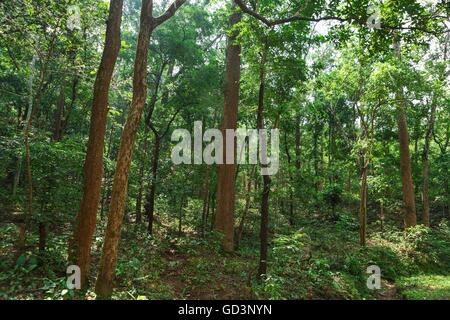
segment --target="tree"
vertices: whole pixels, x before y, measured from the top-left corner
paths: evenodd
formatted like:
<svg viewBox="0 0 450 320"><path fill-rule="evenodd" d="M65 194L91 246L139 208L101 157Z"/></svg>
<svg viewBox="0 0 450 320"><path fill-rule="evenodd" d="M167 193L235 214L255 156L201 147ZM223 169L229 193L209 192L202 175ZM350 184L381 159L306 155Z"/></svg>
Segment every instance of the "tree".
<svg viewBox="0 0 450 320"><path fill-rule="evenodd" d="M227 155L227 145L233 144L233 151L236 148L234 139L230 142L226 137L226 130L231 129L235 130L237 127L237 117L239 98L240 76L240 60L241 46L236 42L238 34L237 25L240 21L242 15L233 6L233 11L230 16L229 21L229 25L232 31L227 39L226 60L226 69L224 95L224 110L222 126L223 146L223 164L217 165L217 202L214 227L217 231L224 234L223 245L223 249L228 252L234 251L234 220L235 198L235 183L236 165L226 163Z"/></svg>
<svg viewBox="0 0 450 320"><path fill-rule="evenodd" d="M84 168L84 190L80 208L75 221L75 227L72 242L69 246L69 261L73 261L80 267L82 288L86 288L89 272L92 241L93 234L95 230L97 211L100 198L101 187L103 171L103 153L108 107L108 98L110 83L121 44L120 35L120 29L123 4L123 0L111 0L105 40L105 44L101 61L98 71L94 87L88 146L86 156Z"/></svg>
<svg viewBox="0 0 450 320"><path fill-rule="evenodd" d="M397 119L399 140L400 152L400 169L402 178L402 182L404 210L404 221L405 229L416 226L416 212L414 188L412 178L410 154L409 149L409 138L406 113L406 104L403 95L403 87L398 87L396 96L397 104ZM401 56L401 48L398 38L394 44L396 57L400 60Z"/></svg>
<svg viewBox="0 0 450 320"><path fill-rule="evenodd" d="M109 298L112 293L112 283L114 276L117 257L121 226L123 220L125 200L127 192L128 175L133 153L135 139L147 95L147 78L148 50L151 34L157 27L172 17L179 8L184 4L185 0L178 0L172 3L164 14L158 17L153 17L153 1L149 0L143 0L142 4L140 20L140 28L134 64L133 87L133 96L128 116L122 133L117 162L113 183L111 201L108 216L108 220L103 247L99 273L96 283L96 293L99 298Z"/></svg>

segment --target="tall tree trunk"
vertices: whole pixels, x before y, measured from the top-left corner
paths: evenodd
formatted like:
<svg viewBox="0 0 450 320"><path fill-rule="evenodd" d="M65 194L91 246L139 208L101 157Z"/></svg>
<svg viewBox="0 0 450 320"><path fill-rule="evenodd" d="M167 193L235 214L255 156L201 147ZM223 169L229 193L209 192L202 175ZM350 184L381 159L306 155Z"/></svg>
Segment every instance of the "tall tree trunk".
<svg viewBox="0 0 450 320"><path fill-rule="evenodd" d="M260 211L261 215L260 226L260 244L259 275L265 275L267 271L268 243L268 234L269 212L269 199L271 179L270 179L269 175L263 175L263 187L261 201L261 207ZM259 92L257 116L257 129L261 130L264 129L264 108L265 86L265 80L266 74L265 70L266 58L268 48L266 46L263 50L260 64L259 77ZM260 148L264 144L267 152L267 141L260 141Z"/></svg>
<svg viewBox="0 0 450 320"><path fill-rule="evenodd" d="M209 200L209 191L210 175L211 167L209 164L206 168L205 173L202 192L203 200L202 218L201 225L201 237L204 238L205 234L206 227L207 215Z"/></svg>
<svg viewBox="0 0 450 320"><path fill-rule="evenodd" d="M245 221L249 211L251 202L251 193L252 181L254 174L256 166L253 166L251 171L248 177L246 188L245 203L244 209L239 225L236 237L236 249L238 249L239 248L243 233Z"/></svg>
<svg viewBox="0 0 450 320"><path fill-rule="evenodd" d="M382 235L384 231L384 222L385 218L384 207L384 202L382 199L380 202L380 231Z"/></svg>
<svg viewBox="0 0 450 320"><path fill-rule="evenodd" d="M226 129L236 129L237 125L237 115L239 99L240 75L240 60L241 46L235 43L239 32L235 31L228 38L226 61L226 71L224 97L224 112L222 128L223 140L223 157L224 163L217 166L217 207L215 217L215 229L224 235L222 246L225 252L232 252L234 248L234 219L235 197L235 178L236 164L226 164L226 153L227 145L233 144L235 150L236 148L234 138L231 142L226 140ZM229 22L232 29L241 19L241 13L235 10L231 15Z"/></svg>
<svg viewBox="0 0 450 320"><path fill-rule="evenodd" d="M186 0L178 0L171 5L164 14L157 18L153 18L153 0L143 0L142 5L140 19L140 27L137 46L134 68L133 83L133 96L127 119L122 134L113 183L111 201L109 211L104 243L102 253L99 272L96 284L95 292L100 299L108 298L112 295L113 282L117 260L118 248L127 192L129 171L131 163L135 140L140 121L147 96L147 76L148 54L150 38L153 31L157 26L161 24L174 15L176 11Z"/></svg>
<svg viewBox="0 0 450 320"><path fill-rule="evenodd" d="M143 190L143 186L144 168L144 164L145 162L141 163L140 165L138 177L139 176L138 186L139 184L138 194L136 200L136 218L135 222L139 225L142 221L142 206Z"/></svg>
<svg viewBox="0 0 450 320"><path fill-rule="evenodd" d="M147 135L148 131L147 127L145 127L144 140L142 150L142 157L140 166L139 170L138 179L139 179L138 184L139 185L138 194L136 201L136 223L140 224L142 221L142 206L143 192L144 169L147 157L148 141Z"/></svg>
<svg viewBox="0 0 450 320"><path fill-rule="evenodd" d="M62 124L62 128L61 130L63 134L66 132L68 124L74 108L77 97L77 87L79 83L79 76L75 75L72 82L71 91L71 97L70 104L68 107L63 120Z"/></svg>
<svg viewBox="0 0 450 320"><path fill-rule="evenodd" d="M302 119L300 115L297 119L296 123L295 134L295 150L296 160L295 162L297 171L301 171L301 155L302 151L301 144L302 136L301 125Z"/></svg>
<svg viewBox="0 0 450 320"><path fill-rule="evenodd" d="M83 194L81 202L80 209L76 218L73 238L69 247L69 262L74 262L80 267L81 273L81 284L82 288L86 288L89 271L92 240L93 234L95 230L97 210L99 204L103 171L103 154L108 108L108 97L111 79L121 44L120 35L120 29L123 4L123 0L111 0L107 25L105 43L100 65L98 70L94 87L88 146L84 166L84 177Z"/></svg>
<svg viewBox="0 0 450 320"><path fill-rule="evenodd" d="M39 250L40 252L44 252L45 251L47 235L47 230L46 225L44 222L40 222L39 225Z"/></svg>
<svg viewBox="0 0 450 320"><path fill-rule="evenodd" d="M423 161L423 175L422 177L423 181L422 186L423 208L423 224L426 226L430 226L430 217L429 194L429 150L431 139L432 134L434 126L435 113L436 107L433 101L432 104L429 118L427 131L425 137L425 142L422 159Z"/></svg>
<svg viewBox="0 0 450 320"><path fill-rule="evenodd" d="M100 265L99 273L97 278L95 291L99 298L110 298L112 291L112 285L117 259L117 253L122 221L124 214L125 198L127 193L129 169L131 162L136 133L141 117L147 94L147 78L148 50L150 38L153 28L152 14L153 4L152 0L143 0L142 4L140 22L140 28L137 47L134 67L133 86L133 96L126 123L121 136L121 139L113 183L111 201L108 216L108 220Z"/></svg>
<svg viewBox="0 0 450 320"><path fill-rule="evenodd" d="M416 211L414 191L412 176L411 163L409 147L409 137L407 124L406 109L402 89L399 88L395 99L398 101L397 116L397 121L399 134L400 156L400 168L402 179L402 185L404 209L404 222L405 230L416 225ZM397 58L400 59L401 55L400 45L397 39L395 45Z"/></svg>
<svg viewBox="0 0 450 320"><path fill-rule="evenodd" d="M287 132L285 132L284 136L285 144L284 142L285 147L285 151L287 158L289 171L288 169L289 182L291 186L294 184L294 178L292 174L290 169L291 167L291 159L287 137ZM288 203L289 209L289 222L290 226L294 226L294 202L293 204L294 199L293 192L292 188L288 188L290 189L289 194L289 199ZM296 133L296 157L295 166L297 170L297 175L300 176L300 152L299 147L300 141L298 137L297 136L297 131Z"/></svg>
<svg viewBox="0 0 450 320"><path fill-rule="evenodd" d="M148 220L148 234L152 234L153 230L154 210L155 197L157 182L156 183L160 148L161 138L155 135L155 142L153 151L152 162L151 177L151 181L150 190L147 196L146 205L146 216Z"/></svg>
<svg viewBox="0 0 450 320"><path fill-rule="evenodd" d="M64 86L64 80L62 80L57 106L54 117L54 119L53 138L52 136L53 141L60 141L62 140L63 120L65 101Z"/></svg>
<svg viewBox="0 0 450 320"><path fill-rule="evenodd" d="M364 155L361 162L362 164L361 174L360 193L360 204L359 217L360 231L359 229L360 237L360 245L365 247L366 243L366 237L367 233L366 229L367 225L367 173L369 161Z"/></svg>
<svg viewBox="0 0 450 320"><path fill-rule="evenodd" d="M26 121L24 134L25 150L25 159L27 187L27 198L25 223L20 228L18 245L19 247L19 252L21 252L25 249L26 239L26 232L30 227L31 219L33 212L33 190L32 181L31 164L31 160L29 138L32 123L33 105L33 76L35 61L35 57L33 57L30 70L29 83L29 104L26 117Z"/></svg>

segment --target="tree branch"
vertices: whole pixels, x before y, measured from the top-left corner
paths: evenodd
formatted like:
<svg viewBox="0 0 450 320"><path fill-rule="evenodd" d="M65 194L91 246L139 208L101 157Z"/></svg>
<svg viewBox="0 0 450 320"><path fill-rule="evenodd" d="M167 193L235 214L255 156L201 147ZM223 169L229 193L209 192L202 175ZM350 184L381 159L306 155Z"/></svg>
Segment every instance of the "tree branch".
<svg viewBox="0 0 450 320"><path fill-rule="evenodd" d="M186 1L187 0L175 0L163 14L158 17L154 18L154 26L155 28L163 23L172 17L176 12Z"/></svg>
<svg viewBox="0 0 450 320"><path fill-rule="evenodd" d="M359 25L366 25L366 21L361 19L357 17L353 17L325 16L316 18L312 17L300 16L298 13L290 17L274 20L270 20L261 15L255 11L251 9L241 0L233 0L240 8L243 12L255 18L265 24L266 26L271 27L278 25L286 24L291 22L298 21L318 22L323 21L335 21L342 22L355 23ZM381 26L382 29L395 30L411 30L420 31L431 34L435 35L436 33L425 28L415 27L392 26L383 24Z"/></svg>

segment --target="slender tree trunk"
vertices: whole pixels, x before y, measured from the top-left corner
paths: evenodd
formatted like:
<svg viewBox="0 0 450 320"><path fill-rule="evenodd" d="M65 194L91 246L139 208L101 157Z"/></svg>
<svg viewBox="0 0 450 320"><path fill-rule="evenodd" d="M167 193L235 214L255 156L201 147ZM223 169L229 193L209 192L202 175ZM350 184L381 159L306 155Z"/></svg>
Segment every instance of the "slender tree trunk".
<svg viewBox="0 0 450 320"><path fill-rule="evenodd" d="M150 191L147 196L146 209L146 214L148 221L148 233L151 235L153 231L154 205L155 201L155 197L157 182L156 183L157 177L158 163L159 159L160 149L161 138L155 135L155 141L152 160L151 179Z"/></svg>
<svg viewBox="0 0 450 320"><path fill-rule="evenodd" d="M117 259L117 253L121 227L124 214L125 198L127 193L129 169L131 162L136 133L141 117L147 94L147 67L148 61L147 57L150 38L153 29L152 22L152 14L153 4L151 0L143 0L142 4L139 35L134 67L133 88L133 96L127 120L121 136L119 151L117 158L116 171L114 176L111 199L108 216L108 220L100 265L99 273L97 278L95 290L99 298L111 298L113 281Z"/></svg>
<svg viewBox="0 0 450 320"><path fill-rule="evenodd" d="M121 44L120 35L120 29L123 4L123 0L111 0L107 25L105 44L101 61L97 74L94 88L92 110L91 114L89 138L86 156L84 166L84 186L80 209L76 218L73 238L69 247L69 262L74 262L80 267L81 273L81 282L82 288L86 288L89 271L92 239L95 230L97 210L99 204L103 171L103 153L108 107L108 97L111 79Z"/></svg>
<svg viewBox="0 0 450 320"><path fill-rule="evenodd" d="M66 132L68 124L74 108L77 97L77 87L79 83L79 76L75 74L73 81L72 80L71 93L71 97L70 104L68 107L63 120L62 122L62 126L61 130L63 134Z"/></svg>
<svg viewBox="0 0 450 320"><path fill-rule="evenodd" d="M147 153L148 143L147 135L148 129L146 128L145 130L143 146L142 151L142 156L143 158L140 165L138 177L139 177L138 185L139 185L138 195L136 201L136 223L139 224L142 222L142 207L143 191L144 169L147 157Z"/></svg>
<svg viewBox="0 0 450 320"><path fill-rule="evenodd" d="M235 31L228 39L226 59L226 72L224 98L224 115L222 127L222 132L224 139L223 148L223 154L224 164L217 165L217 207L215 217L215 229L219 232L225 234L222 245L225 252L232 252L234 248L234 219L235 197L235 178L236 164L226 164L226 153L227 145L232 144L236 148L234 138L231 142L226 140L226 129L236 129L237 125L237 115L239 98L240 76L240 60L241 46L235 43L238 33ZM230 27L234 27L241 20L241 13L235 10L230 17Z"/></svg>
<svg viewBox="0 0 450 320"><path fill-rule="evenodd" d="M114 178L113 182L112 193L104 242L100 264L100 267L95 290L98 298L102 299L111 297L114 277L117 260L119 242L125 206L125 201L127 193L129 171L131 163L135 140L140 121L147 96L147 76L148 54L150 38L153 31L156 27L174 15L176 11L185 1L183 0L178 0L171 5L164 14L157 18L153 18L153 0L143 0L142 4L140 20L140 27L137 46L134 68L133 85L133 96L127 119L122 133Z"/></svg>
<svg viewBox="0 0 450 320"><path fill-rule="evenodd" d="M202 196L203 194L203 207L202 211L201 232L201 237L204 238L205 234L207 217L207 213L209 200L209 189L210 175L211 167L209 164L206 168L205 172L205 176L204 178Z"/></svg>
<svg viewBox="0 0 450 320"><path fill-rule="evenodd" d="M249 211L251 202L251 191L253 174L255 170L256 166L253 166L253 167L247 179L248 179L246 187L245 204L244 209L239 225L236 237L236 249L238 249L239 248L243 233L245 221Z"/></svg>
<svg viewBox="0 0 450 320"><path fill-rule="evenodd" d="M384 231L384 222L385 218L384 209L384 202L382 201L380 201L380 231L382 235Z"/></svg>
<svg viewBox="0 0 450 320"><path fill-rule="evenodd" d="M54 117L54 125L53 138L52 136L53 141L60 141L62 140L63 120L65 101L64 86L64 80L62 80L57 106Z"/></svg>
<svg viewBox="0 0 450 320"><path fill-rule="evenodd" d="M179 215L178 232L178 236L181 237L182 235L182 228L183 212L184 198L183 198L180 204Z"/></svg>
<svg viewBox="0 0 450 320"><path fill-rule="evenodd" d="M259 275L265 275L267 272L268 244L268 235L269 213L269 199L271 179L270 179L269 175L263 175L263 187L261 201L260 239L260 249L259 270ZM264 108L265 86L265 80L266 74L265 69L267 50L267 46L262 53L262 58L260 64L259 78L260 82L259 87L259 93L257 117L257 129L261 130L264 129ZM260 148L265 145L266 153L267 151L267 141L260 141Z"/></svg>
<svg viewBox="0 0 450 320"><path fill-rule="evenodd" d="M39 224L39 250L40 252L44 252L45 251L47 235L47 229L45 223L41 222Z"/></svg>
<svg viewBox="0 0 450 320"><path fill-rule="evenodd" d="M435 103L432 103L430 115L428 123L427 131L425 137L425 143L424 147L422 161L423 159L423 175L422 177L423 181L422 186L423 208L423 224L426 226L430 226L430 217L429 194L429 150L431 139L432 134L434 126L435 112L436 108Z"/></svg>
<svg viewBox="0 0 450 320"><path fill-rule="evenodd" d="M213 231L214 227L215 218L216 212L216 191L215 189L211 197L211 218L210 231Z"/></svg>
<svg viewBox="0 0 450 320"><path fill-rule="evenodd" d="M369 161L363 155L362 164L361 174L360 193L360 208L359 212L360 232L360 245L365 247L366 243L366 239L367 233L366 229L367 225L367 173Z"/></svg>
<svg viewBox="0 0 450 320"><path fill-rule="evenodd" d="M294 204L293 202L294 200L292 188L289 192L289 199L288 203L289 209L289 222L290 226L293 226L294 222ZM296 155L295 168L296 166L298 177L300 174L300 152L299 148L300 140L299 136L297 139L297 132L296 134L296 152L295 150ZM291 165L291 158L289 150L289 147L287 139L287 132L285 132L284 136L285 144L284 142L285 147L285 151L287 158L288 162L288 166L290 169ZM289 168L288 172L289 180L289 181L292 186L294 182L294 180L293 176ZM300 134L299 132L298 135Z"/></svg>
<svg viewBox="0 0 450 320"><path fill-rule="evenodd" d="M33 105L33 75L35 63L35 57L33 57L30 70L29 83L29 104L26 117L26 121L24 134L25 152L25 169L27 184L27 191L26 214L24 223L21 227L19 234L19 240L18 242L19 252L23 252L25 248L26 242L26 232L30 227L33 210L32 206L33 204L33 188L32 183L31 160L29 138L32 123Z"/></svg>
<svg viewBox="0 0 450 320"><path fill-rule="evenodd" d="M296 163L295 161L297 171L300 171L301 169L301 155L302 151L301 146L302 135L301 126L302 119L300 115L297 119L295 131L295 147Z"/></svg>
<svg viewBox="0 0 450 320"><path fill-rule="evenodd" d="M139 183L138 181L139 186L138 193L136 201L136 218L135 222L139 225L142 221L142 206L143 190L143 186L144 166L144 162L140 164L139 175Z"/></svg>

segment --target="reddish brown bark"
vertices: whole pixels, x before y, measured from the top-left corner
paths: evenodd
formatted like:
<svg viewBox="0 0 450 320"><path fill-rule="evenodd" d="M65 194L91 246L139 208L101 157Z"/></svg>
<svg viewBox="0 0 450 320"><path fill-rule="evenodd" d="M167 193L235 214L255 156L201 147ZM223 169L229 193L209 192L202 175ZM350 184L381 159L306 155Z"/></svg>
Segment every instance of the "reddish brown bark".
<svg viewBox="0 0 450 320"><path fill-rule="evenodd" d="M400 168L402 180L403 201L404 207L404 225L405 229L415 226L417 222L416 219L416 211L414 191L414 187L412 177L410 154L409 147L409 137L407 124L406 109L402 89L400 87L396 95L398 103L397 114L397 118L400 152ZM401 51L399 42L397 38L394 43L394 47L396 48L396 55L399 60L401 57Z"/></svg>
<svg viewBox="0 0 450 320"><path fill-rule="evenodd" d="M400 155L400 168L402 180L403 199L404 207L404 223L405 229L416 225L416 211L414 193L414 189L411 170L411 165L409 147L409 140L406 117L406 112L403 107L400 107L398 111L398 125L399 133Z"/></svg>
<svg viewBox="0 0 450 320"><path fill-rule="evenodd" d="M112 75L120 48L121 43L120 36L120 29L123 4L123 0L111 0L106 32L105 45L100 65L98 70L94 87L88 146L84 166L84 186L80 209L76 218L73 239L69 247L69 261L74 262L80 267L81 273L81 282L82 288L86 288L90 262L92 239L96 224L96 216L100 198L102 177L103 173L103 154L108 108L108 96Z"/></svg>
<svg viewBox="0 0 450 320"><path fill-rule="evenodd" d="M224 114L222 126L223 142L223 155L224 163L217 166L217 204L214 227L216 231L224 234L222 246L225 252L232 252L234 248L234 219L235 197L235 178L236 164L226 164L226 153L227 145L233 144L236 149L235 141L227 141L226 136L226 129L236 129L237 125L237 115L239 99L240 65L240 60L241 46L235 43L237 36L237 31L228 37L226 60L226 70L224 96ZM241 15L239 11L234 11L230 17L230 26L232 27L240 21Z"/></svg>
<svg viewBox="0 0 450 320"><path fill-rule="evenodd" d="M364 155L362 161L361 177L360 190L360 200L359 221L360 245L365 247L366 243L367 230L366 232L367 224L367 173L368 169L369 161Z"/></svg>
<svg viewBox="0 0 450 320"><path fill-rule="evenodd" d="M98 277L96 283L95 291L99 299L110 298L112 292L113 282L117 260L118 248L120 238L121 226L124 214L125 200L127 194L128 178L137 131L141 118L147 95L147 76L148 54L150 38L153 31L157 26L161 24L174 15L177 10L186 0L178 0L171 5L164 14L157 18L153 18L153 0L143 0L142 4L140 20L140 27L137 46L134 68L133 83L133 96L127 119L122 134L113 183L108 219Z"/></svg>

